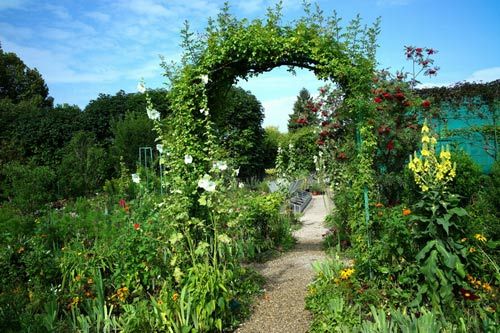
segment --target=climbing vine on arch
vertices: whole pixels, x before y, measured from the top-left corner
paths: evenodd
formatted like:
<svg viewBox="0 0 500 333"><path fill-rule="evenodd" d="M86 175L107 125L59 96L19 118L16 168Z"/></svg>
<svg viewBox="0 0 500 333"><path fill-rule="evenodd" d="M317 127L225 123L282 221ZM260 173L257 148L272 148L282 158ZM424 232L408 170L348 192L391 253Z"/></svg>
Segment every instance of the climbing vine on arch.
<svg viewBox="0 0 500 333"><path fill-rule="evenodd" d="M188 188L182 195L191 195L198 179L209 169L213 161L223 157L224 153L218 149L217 138L211 119L213 113L220 112L227 89L241 79L245 80L281 66L287 66L292 73L295 68L309 69L318 79L336 83L344 93L344 108L356 122L355 128L361 129L367 126L367 118L372 110L371 87L375 64L376 37L379 30L378 21L371 26L362 25L360 16L356 17L343 27L335 11L332 16L325 16L318 6L314 7L308 3L304 3L304 16L286 24L282 18L282 2L269 9L265 19L251 20L239 19L232 15L227 3L215 19L209 21L205 33L199 37L189 31L187 24L183 32L185 53L179 70L173 72L171 95L173 115L162 123L162 141L171 153L167 168L172 188ZM373 181L368 168L362 168L357 176L359 190L371 187ZM359 149L358 157L369 166L372 159L370 149ZM188 173L183 162L185 155L192 156L194 161ZM358 201L362 200L360 191ZM360 130L361 135L367 131Z"/></svg>

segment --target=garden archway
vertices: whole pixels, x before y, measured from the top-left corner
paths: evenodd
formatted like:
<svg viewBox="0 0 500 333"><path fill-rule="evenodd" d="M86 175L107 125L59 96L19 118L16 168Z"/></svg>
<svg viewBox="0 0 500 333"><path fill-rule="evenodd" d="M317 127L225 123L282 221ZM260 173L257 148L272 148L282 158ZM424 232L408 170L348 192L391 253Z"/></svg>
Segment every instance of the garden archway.
<svg viewBox="0 0 500 333"><path fill-rule="evenodd" d="M196 190L196 181L211 168L213 161L217 160L217 139L212 129L210 118L210 110L220 97L220 93L240 79L247 79L281 66L288 66L291 71L295 68L303 68L312 71L318 79L335 82L344 92L344 105L348 111L350 118L355 120L358 140L357 168L359 175L354 181L353 188L358 196L360 209L364 200L367 209L367 190L373 183L371 177L372 145L363 146L363 128L367 116L373 109L370 93L375 66L375 41L379 30L377 21L372 27L362 26L359 16L344 27L340 27L340 19L335 15L326 18L318 7L313 11L308 3L304 7L305 16L288 24L282 24L281 3L273 9L269 9L265 20L240 20L231 15L227 4L214 21L210 19L205 36L197 39L186 28L183 32L185 52L181 69L173 78L170 92L173 116L163 123L169 136L163 136L163 142L170 152L170 159L165 163L175 182L170 184L175 188L187 188L190 193ZM194 158L188 170L182 161L186 155ZM365 216L368 220L368 209Z"/></svg>

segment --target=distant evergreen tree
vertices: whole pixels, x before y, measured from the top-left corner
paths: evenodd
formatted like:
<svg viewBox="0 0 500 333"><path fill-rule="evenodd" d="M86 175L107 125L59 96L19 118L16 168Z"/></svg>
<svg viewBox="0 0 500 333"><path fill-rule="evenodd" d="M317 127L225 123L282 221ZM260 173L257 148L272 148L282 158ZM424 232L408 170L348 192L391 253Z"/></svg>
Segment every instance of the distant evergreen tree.
<svg viewBox="0 0 500 333"><path fill-rule="evenodd" d="M288 128L288 132L293 132L301 128L306 127L318 125L319 121L317 114L313 110L315 106L314 106L311 95L306 88L302 88L293 107L293 113L289 115Z"/></svg>

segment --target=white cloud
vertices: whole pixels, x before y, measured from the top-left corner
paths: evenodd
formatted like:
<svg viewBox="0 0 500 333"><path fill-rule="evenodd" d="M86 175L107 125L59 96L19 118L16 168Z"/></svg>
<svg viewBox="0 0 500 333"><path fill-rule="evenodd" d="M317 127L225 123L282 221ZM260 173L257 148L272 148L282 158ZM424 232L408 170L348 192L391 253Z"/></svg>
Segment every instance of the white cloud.
<svg viewBox="0 0 500 333"><path fill-rule="evenodd" d="M59 19L64 20L70 20L71 18L71 16L67 10L67 9L62 6L48 4L44 7Z"/></svg>
<svg viewBox="0 0 500 333"><path fill-rule="evenodd" d="M435 83L426 82L416 85L416 88L419 89L431 88L438 87L447 87L453 85L452 83Z"/></svg>
<svg viewBox="0 0 500 333"><path fill-rule="evenodd" d="M14 9L18 9L23 8L24 5L28 3L27 2L26 0L0 0L0 12L1 10Z"/></svg>
<svg viewBox="0 0 500 333"><path fill-rule="evenodd" d="M18 27L4 22L0 22L0 35L1 39L5 39L10 38L18 40L23 39L28 39L32 37L33 35L33 31L31 28L23 27Z"/></svg>
<svg viewBox="0 0 500 333"><path fill-rule="evenodd" d="M64 40L71 39L75 37L76 37L73 32L64 29L54 28L47 28L43 29L43 35L47 38L57 40Z"/></svg>
<svg viewBox="0 0 500 333"><path fill-rule="evenodd" d="M109 22L110 19L110 15L97 11L92 11L87 13L84 15L95 20L102 23L106 23Z"/></svg>
<svg viewBox="0 0 500 333"><path fill-rule="evenodd" d="M174 13L166 8L160 3L153 0L127 0L125 1L121 1L120 5L123 7L128 9L133 12L140 15L144 15L154 17L170 17L174 16Z"/></svg>
<svg viewBox="0 0 500 333"><path fill-rule="evenodd" d="M493 67L489 68L478 70L472 73L466 80L471 82L473 81L477 82L479 81L488 82L500 79L500 67Z"/></svg>

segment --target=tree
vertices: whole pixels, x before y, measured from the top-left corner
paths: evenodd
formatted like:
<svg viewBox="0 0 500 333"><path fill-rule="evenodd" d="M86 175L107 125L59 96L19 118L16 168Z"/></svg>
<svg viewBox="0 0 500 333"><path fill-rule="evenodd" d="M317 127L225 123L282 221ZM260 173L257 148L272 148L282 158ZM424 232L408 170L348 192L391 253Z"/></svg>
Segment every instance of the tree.
<svg viewBox="0 0 500 333"><path fill-rule="evenodd" d="M58 185L60 194L67 196L76 196L87 195L91 193L99 187L102 186L109 175L109 164L106 150L96 143L95 137L92 133L80 131L74 135L70 142L64 148L64 156L59 166L58 179Z"/></svg>
<svg viewBox="0 0 500 333"><path fill-rule="evenodd" d="M216 131L223 147L227 150L229 157L233 159L233 163L240 168L240 177L245 178L264 176L264 152L263 148L264 132L262 125L264 115L264 111L262 106L255 96L241 88L237 87L232 87L223 95L219 96L219 102L210 108L212 111L212 118L215 124Z"/></svg>
<svg viewBox="0 0 500 333"><path fill-rule="evenodd" d="M288 128L289 132L292 132L300 128L318 125L318 117L316 113L318 110L312 102L312 98L309 93L307 89L303 88L299 93L293 107L293 113L289 115Z"/></svg>
<svg viewBox="0 0 500 333"><path fill-rule="evenodd" d="M94 133L98 142L110 145L113 139L113 135L112 124L117 121L124 118L127 112L146 112L146 101L143 94L135 93L125 93L122 89L114 95L104 94L99 94L98 98L91 101L85 108L82 117L82 123L84 130ZM166 91L160 89L148 91L150 96L156 109L161 113L163 117L169 113L169 106Z"/></svg>
<svg viewBox="0 0 500 333"><path fill-rule="evenodd" d="M36 68L32 69L26 66L22 60L14 53L8 52L4 52L0 44L0 99L8 99L16 104L22 101L32 100L36 101L36 106L47 106L49 107L53 105L53 98L48 96L49 91L47 86L41 75Z"/></svg>
<svg viewBox="0 0 500 333"><path fill-rule="evenodd" d="M285 134L281 133L277 127L273 126L265 127L264 142L264 167L267 169L276 167L275 166L278 148L282 143L285 139Z"/></svg>
<svg viewBox="0 0 500 333"><path fill-rule="evenodd" d="M38 164L49 164L60 160L59 152L71 139L74 133L80 129L80 124L79 119L81 112L78 106L65 105L59 105L54 108L42 108L36 105L31 101L22 101L16 104L12 103L9 99L2 99L0 102L0 127L1 131L0 138L0 149L3 151L0 154L0 164L2 159L14 159L33 158Z"/></svg>
<svg viewBox="0 0 500 333"><path fill-rule="evenodd" d="M119 157L123 157L123 161L128 169L135 170L138 159L138 152L140 147L154 147L155 144L156 134L153 130L153 122L149 119L144 111L127 112L124 119L120 120L113 124L112 129L114 137L113 144L113 153L119 161Z"/></svg>

